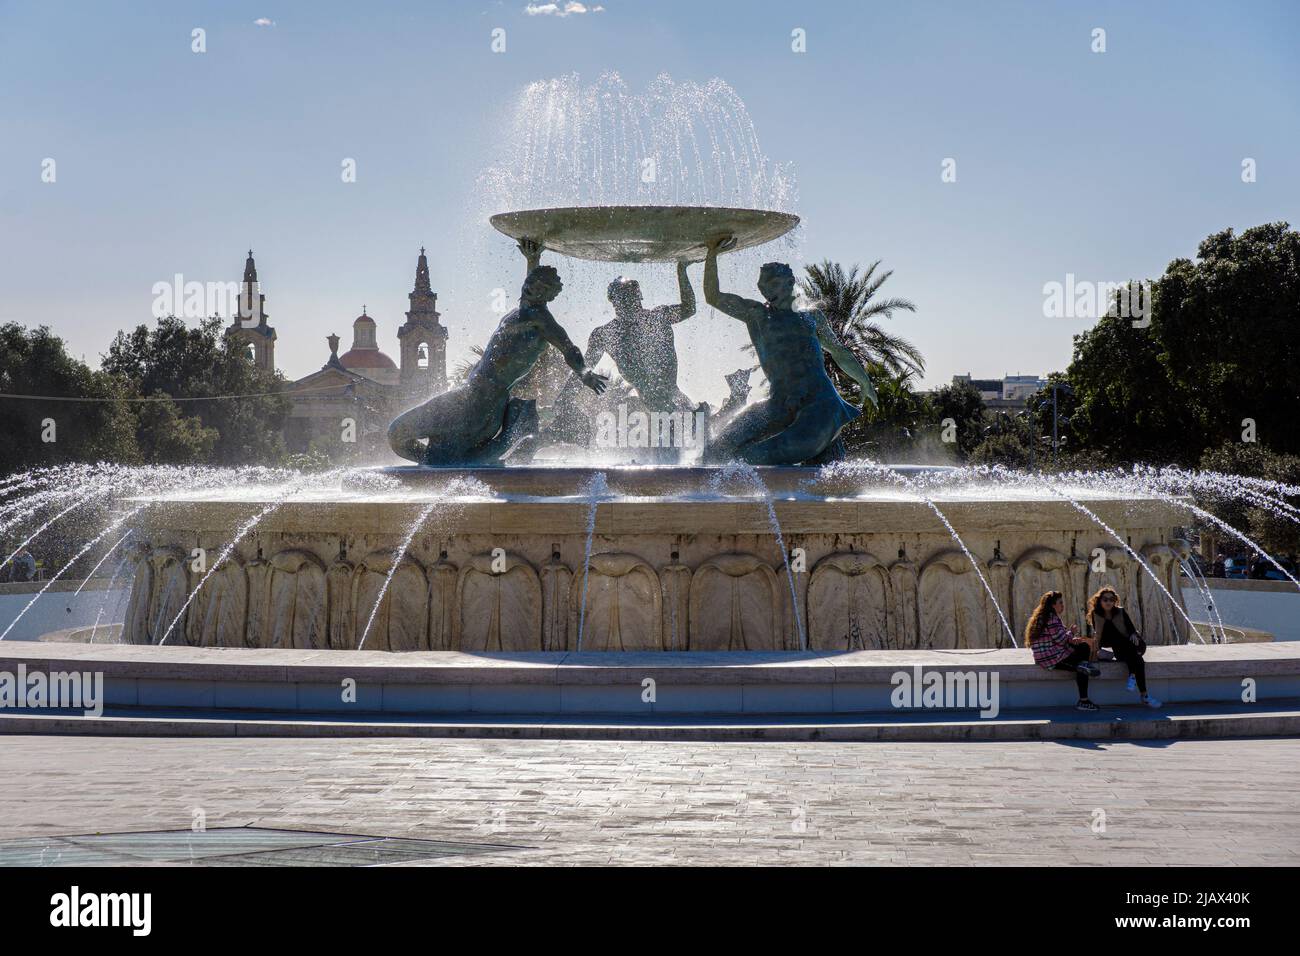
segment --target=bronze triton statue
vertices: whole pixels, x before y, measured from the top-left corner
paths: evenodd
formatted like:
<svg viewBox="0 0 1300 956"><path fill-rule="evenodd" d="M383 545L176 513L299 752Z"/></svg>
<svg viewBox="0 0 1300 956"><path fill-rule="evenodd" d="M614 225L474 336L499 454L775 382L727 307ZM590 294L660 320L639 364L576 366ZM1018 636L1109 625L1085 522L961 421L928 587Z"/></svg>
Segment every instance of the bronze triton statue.
<svg viewBox="0 0 1300 956"><path fill-rule="evenodd" d="M582 354L546 306L563 288L555 268L538 265L543 246L537 242L523 238L518 244L527 261L527 274L522 287L519 307L502 318L478 363L469 372L465 386L437 395L398 416L389 427L389 443L398 456L431 466L498 465L516 444L537 434L538 426L535 402L511 397L511 388L530 371L549 345L558 349L583 384L599 394L606 389L607 378L587 368Z"/></svg>
<svg viewBox="0 0 1300 956"><path fill-rule="evenodd" d="M651 309L644 306L639 282L621 277L609 284L608 298L615 311L615 320L595 328L589 339L585 359L589 366L598 362L603 354L609 354L624 378L635 387L648 408L664 412L678 410L691 404L677 386L678 363L672 326L693 316L697 309L685 262L677 263L679 303Z"/></svg>
<svg viewBox="0 0 1300 956"><path fill-rule="evenodd" d="M863 402L877 403L876 393L865 368L837 337L822 312L794 310L795 277L788 263L767 263L761 267L758 284L764 303L719 291L717 256L720 249L730 247L731 240L726 236L709 242L703 278L704 298L709 305L745 323L770 387L770 397L742 411L706 448L704 461L718 463L736 459L759 465L794 465L813 462L834 444L842 428L862 413L842 399L823 366L823 349L843 372L859 384Z"/></svg>

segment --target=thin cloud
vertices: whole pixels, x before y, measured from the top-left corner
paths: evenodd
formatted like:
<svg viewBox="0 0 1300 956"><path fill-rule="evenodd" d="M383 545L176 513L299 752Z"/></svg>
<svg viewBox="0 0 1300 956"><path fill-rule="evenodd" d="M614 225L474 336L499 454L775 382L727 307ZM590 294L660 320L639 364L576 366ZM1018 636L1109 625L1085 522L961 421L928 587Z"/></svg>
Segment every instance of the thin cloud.
<svg viewBox="0 0 1300 956"><path fill-rule="evenodd" d="M600 5L589 7L576 0L568 0L562 6L555 2L540 3L529 3L525 8L524 12L530 16L556 16L561 18L573 15L604 12L604 7Z"/></svg>
<svg viewBox="0 0 1300 956"><path fill-rule="evenodd" d="M272 27L276 25L274 21L267 18L263 17L255 20L254 25L261 27Z"/></svg>

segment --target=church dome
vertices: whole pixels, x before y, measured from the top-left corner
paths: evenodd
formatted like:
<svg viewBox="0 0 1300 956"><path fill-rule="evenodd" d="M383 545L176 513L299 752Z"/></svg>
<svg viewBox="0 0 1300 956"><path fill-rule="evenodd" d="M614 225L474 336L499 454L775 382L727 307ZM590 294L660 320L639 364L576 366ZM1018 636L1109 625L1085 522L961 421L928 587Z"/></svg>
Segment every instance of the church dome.
<svg viewBox="0 0 1300 956"><path fill-rule="evenodd" d="M398 367L392 359L383 352L377 349L361 348L353 348L340 356L340 362L345 368L358 370L375 369L397 369Z"/></svg>
<svg viewBox="0 0 1300 956"><path fill-rule="evenodd" d="M354 334L352 348L341 356L339 361L344 368L388 384L396 380L396 375L388 373L398 373L398 366L392 359L378 348L376 337L376 322L364 311L353 322Z"/></svg>

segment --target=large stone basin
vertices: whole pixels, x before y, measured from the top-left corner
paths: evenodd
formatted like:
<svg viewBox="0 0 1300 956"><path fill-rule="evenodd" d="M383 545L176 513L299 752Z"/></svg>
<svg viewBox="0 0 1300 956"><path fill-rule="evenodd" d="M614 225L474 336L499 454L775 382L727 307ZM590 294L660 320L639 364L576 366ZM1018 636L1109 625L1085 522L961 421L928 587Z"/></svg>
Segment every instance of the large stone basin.
<svg viewBox="0 0 1300 956"><path fill-rule="evenodd" d="M537 209L508 212L491 216L490 223L499 231L517 240L527 238L542 242L549 250L580 259L616 262L695 262L704 260L710 237L729 236L733 241L730 251L759 245L781 237L798 225L799 216L772 210L706 206L612 205Z"/></svg>
<svg viewBox="0 0 1300 956"><path fill-rule="evenodd" d="M1059 496L1016 489L971 489L931 495L971 552L975 567L930 506L904 489L809 484L810 469L761 469L771 500L734 483L717 484L713 469L605 469L608 494L594 505L584 494L596 472L581 468L442 470L386 469L401 483L381 491L303 492L280 502L255 487L154 499L140 515L137 571L122 638L129 643L156 643L201 579L215 566L166 642L199 645L349 649L357 647L386 582L390 582L364 641L366 650L538 651L543 650L829 650L1005 647L1011 644L999 608L1018 639L1041 592L1061 589L1072 621L1079 620L1087 595L1106 582L1117 588L1151 644L1185 643L1190 633L1163 586L1179 601L1178 558L1186 549L1173 530L1187 519L1180 507L1157 499L1073 494L1141 556L1153 576L1089 516ZM214 564L240 527L269 506L269 510L220 565ZM467 477L491 487L463 494ZM407 535L411 544L393 566ZM459 478L459 494L444 490Z"/></svg>

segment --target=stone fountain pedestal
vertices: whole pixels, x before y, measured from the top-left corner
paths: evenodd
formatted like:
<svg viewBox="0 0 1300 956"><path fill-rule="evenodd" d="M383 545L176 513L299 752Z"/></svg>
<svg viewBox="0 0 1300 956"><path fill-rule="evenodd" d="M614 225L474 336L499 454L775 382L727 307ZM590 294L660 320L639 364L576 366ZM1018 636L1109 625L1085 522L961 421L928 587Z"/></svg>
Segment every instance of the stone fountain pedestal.
<svg viewBox="0 0 1300 956"><path fill-rule="evenodd" d="M406 486L394 492L299 493L273 508L210 574L166 642L200 646L347 650L356 647L373 614L365 650L495 652L570 651L824 651L999 648L1011 643L997 611L1000 606L1018 640L1041 592L1061 589L1076 624L1088 595L1105 583L1117 588L1150 644L1186 643L1188 624L1153 578L1102 527L1062 498L1001 490L933 498L971 551L980 573L927 504L902 491L805 486L807 469L761 469L786 551L782 553L765 498L712 493L709 469L611 469L604 472L611 496L593 505L582 493L596 474L590 469L521 468L453 471L391 470ZM205 574L193 569L197 548L211 567L241 526L274 501L252 489L232 489L228 495L157 499L142 514L134 584L123 630L125 643L156 644ZM1178 602L1178 558L1188 547L1171 533L1184 518L1180 509L1157 499L1090 497L1081 499L1143 558ZM488 497L453 498L442 491L452 476L478 478L493 488ZM399 557L400 545L429 503L437 503ZM1105 555L1105 572L1094 571L1095 548Z"/></svg>

